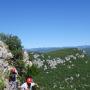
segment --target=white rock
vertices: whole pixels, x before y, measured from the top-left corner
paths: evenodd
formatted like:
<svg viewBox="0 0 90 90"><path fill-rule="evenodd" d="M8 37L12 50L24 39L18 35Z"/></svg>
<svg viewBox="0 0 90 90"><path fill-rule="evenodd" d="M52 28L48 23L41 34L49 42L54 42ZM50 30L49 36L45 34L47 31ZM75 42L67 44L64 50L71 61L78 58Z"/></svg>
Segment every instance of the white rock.
<svg viewBox="0 0 90 90"><path fill-rule="evenodd" d="M39 57L41 55L37 54L34 54L34 57L35 59Z"/></svg>
<svg viewBox="0 0 90 90"><path fill-rule="evenodd" d="M1 41L0 42L0 58L7 59L13 58L13 56L11 52L9 52L8 47L6 44Z"/></svg>
<svg viewBox="0 0 90 90"><path fill-rule="evenodd" d="M47 66L45 64L44 69L45 70L47 70Z"/></svg>
<svg viewBox="0 0 90 90"><path fill-rule="evenodd" d="M77 75L76 73L76 77L79 78L80 76L79 72Z"/></svg>
<svg viewBox="0 0 90 90"><path fill-rule="evenodd" d="M29 56L27 52L28 51L24 51L23 55L23 59L25 62L29 60Z"/></svg>
<svg viewBox="0 0 90 90"><path fill-rule="evenodd" d="M43 61L40 59L36 60L35 61L34 59L33 64L37 65L38 68L42 67L44 65L44 61Z"/></svg>

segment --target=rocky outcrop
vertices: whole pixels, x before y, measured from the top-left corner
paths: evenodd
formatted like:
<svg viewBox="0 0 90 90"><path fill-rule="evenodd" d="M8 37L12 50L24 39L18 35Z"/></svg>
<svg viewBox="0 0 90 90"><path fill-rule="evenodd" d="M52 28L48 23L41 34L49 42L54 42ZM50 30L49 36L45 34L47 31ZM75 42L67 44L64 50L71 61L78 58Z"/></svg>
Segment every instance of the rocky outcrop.
<svg viewBox="0 0 90 90"><path fill-rule="evenodd" d="M9 90L8 86L9 88L8 80L4 77L8 77L7 76L8 71L13 67L9 65L8 62L9 60L13 58L13 55L8 48L8 47L4 42L0 41L0 74L1 72L0 77L2 77L3 81L6 81L4 82L6 87L4 90ZM23 51L23 62L24 60L26 67L28 64L31 68L32 65L32 63L33 62L29 61L29 56L27 52L25 51ZM15 90L16 90L16 89L15 88Z"/></svg>
<svg viewBox="0 0 90 90"><path fill-rule="evenodd" d="M0 42L0 58L3 59L9 59L13 57L12 53L8 50L8 46L4 43L1 41Z"/></svg>
<svg viewBox="0 0 90 90"><path fill-rule="evenodd" d="M5 84L1 87L5 87L3 86L7 84L6 83L8 84L8 81L7 83L5 78L7 74L7 72L9 67L8 60L9 59L13 58L13 56L9 49L8 48L8 47L4 42L0 41L0 78L1 76L0 80L1 79L4 81L1 83ZM7 88L4 90L9 90Z"/></svg>
<svg viewBox="0 0 90 90"><path fill-rule="evenodd" d="M27 51L24 50L23 57L23 62L24 60L26 67L28 64L31 68L32 65L32 63L29 59L29 56L27 52Z"/></svg>
<svg viewBox="0 0 90 90"><path fill-rule="evenodd" d="M48 69L48 67L52 68L50 69L57 68L57 65L62 64L63 64L68 61L71 62L73 60L77 60L77 58L81 58L80 59L85 57L85 55L82 51L81 55L80 53L76 53L75 55L71 54L73 55L67 55L64 57L63 58L63 59L59 57L57 57L52 59L51 60L49 55L47 59L48 60L41 59L44 58L44 55L40 54L42 55L38 54L33 54L34 57L33 64L37 65L38 68L40 68L44 67L44 70ZM79 49L78 52L80 51ZM69 66L68 68L70 68ZM43 56L43 57L42 58L42 56ZM87 63L87 62L86 61L86 63ZM72 64L72 66L73 66L73 65Z"/></svg>
<svg viewBox="0 0 90 90"><path fill-rule="evenodd" d="M9 69L8 60L9 59L13 58L13 56L9 49L8 48L8 47L4 42L0 41L0 69L5 72L8 67ZM32 65L32 63L33 62L29 61L29 56L27 52L27 51L24 50L23 53L23 60L25 63L27 67L28 64L31 68Z"/></svg>
<svg viewBox="0 0 90 90"><path fill-rule="evenodd" d="M3 73L7 70L9 65L8 64L7 60L13 58L13 56L9 49L8 50L8 46L4 43L1 41L0 42L0 70L4 72Z"/></svg>

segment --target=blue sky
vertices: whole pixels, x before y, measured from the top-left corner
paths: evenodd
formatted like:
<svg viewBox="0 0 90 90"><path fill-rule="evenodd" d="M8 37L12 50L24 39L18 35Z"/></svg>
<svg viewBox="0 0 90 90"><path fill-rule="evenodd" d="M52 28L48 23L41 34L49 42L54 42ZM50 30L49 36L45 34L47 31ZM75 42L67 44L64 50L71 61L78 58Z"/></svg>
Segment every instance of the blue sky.
<svg viewBox="0 0 90 90"><path fill-rule="evenodd" d="M13 34L19 36L22 42L22 44L25 48L29 48L46 47L56 47L71 46L86 45L90 45L90 0L0 0L0 32L3 32L7 34Z"/></svg>

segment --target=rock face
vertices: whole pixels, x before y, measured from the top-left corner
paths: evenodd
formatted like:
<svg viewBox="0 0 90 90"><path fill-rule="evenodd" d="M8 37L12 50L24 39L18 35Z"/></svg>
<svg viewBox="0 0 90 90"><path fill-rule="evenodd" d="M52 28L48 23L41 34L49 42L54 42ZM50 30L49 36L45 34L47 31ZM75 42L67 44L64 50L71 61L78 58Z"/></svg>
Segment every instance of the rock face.
<svg viewBox="0 0 90 90"><path fill-rule="evenodd" d="M13 58L13 56L9 49L8 48L8 47L4 42L0 41L0 69L4 70L3 71L7 70L5 69L9 67L7 60ZM28 51L22 51L24 52L23 55L23 61L24 61L26 65L32 66L32 62L30 61L29 60L29 56L27 52Z"/></svg>
<svg viewBox="0 0 90 90"><path fill-rule="evenodd" d="M9 49L8 50L8 46L4 43L1 41L0 42L0 71L1 75L0 73L1 80L2 78L4 82L5 80L4 84L5 84L7 88L8 83L5 78L6 74L7 76L7 70L8 72L9 65L7 60L13 58L13 56ZM10 90L6 88L5 90Z"/></svg>
<svg viewBox="0 0 90 90"><path fill-rule="evenodd" d="M29 56L27 52L28 51L24 51L23 55L23 59L25 62L29 60Z"/></svg>
<svg viewBox="0 0 90 90"><path fill-rule="evenodd" d="M0 74L3 79L5 81L4 83L5 83L6 87L5 90L11 90L8 88L9 87L9 84L8 84L10 82L6 81L7 79L4 77L7 76L7 71L10 70L13 67L8 64L8 60L9 60L14 57L13 56L9 49L8 49L8 46L4 42L0 41L0 73L2 73ZM31 61L29 61L29 56L28 53L26 51L23 51L24 53L23 53L23 60L25 63L26 67L27 65L32 66L32 62ZM1 74L2 74L2 75ZM15 90L16 90L16 89Z"/></svg>
<svg viewBox="0 0 90 90"><path fill-rule="evenodd" d="M29 56L27 52L28 51L24 51L23 56L23 60L25 63L27 67L28 64L31 68L32 65L32 63L29 59Z"/></svg>
<svg viewBox="0 0 90 90"><path fill-rule="evenodd" d="M8 46L4 43L1 41L0 42L0 71L3 71L3 73L7 70L8 66L7 58L8 59L14 58L13 57L12 53L8 50Z"/></svg>
<svg viewBox="0 0 90 90"><path fill-rule="evenodd" d="M13 57L12 53L8 50L8 46L4 43L1 41L0 42L0 58L3 59L9 59Z"/></svg>

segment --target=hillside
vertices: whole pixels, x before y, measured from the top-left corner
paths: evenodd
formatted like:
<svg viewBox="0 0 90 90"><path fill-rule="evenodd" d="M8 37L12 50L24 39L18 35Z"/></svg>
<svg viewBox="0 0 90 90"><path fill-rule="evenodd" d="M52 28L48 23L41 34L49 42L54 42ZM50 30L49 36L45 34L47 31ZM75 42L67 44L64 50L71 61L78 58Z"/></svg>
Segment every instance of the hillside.
<svg viewBox="0 0 90 90"><path fill-rule="evenodd" d="M76 53L81 54L83 52L76 48L66 48L64 49L58 50L46 53L48 55L52 57L52 58L61 57L62 58L68 55L75 55Z"/></svg>
<svg viewBox="0 0 90 90"><path fill-rule="evenodd" d="M25 80L25 78L31 75L36 83L40 86L39 87L37 90L90 90L90 56L81 48L82 49L74 48L64 48L52 51L41 53L43 52L31 52L27 53L27 51L24 51L24 48L22 48L21 42L19 38L17 36L9 35L10 36L2 34L1 33L0 50L0 90L4 90L1 88L4 88L4 85L7 85L6 88L6 90L8 90L7 88L8 86L8 82L5 81L8 76L7 72L10 68L14 66L17 68L18 72L18 82L20 82L22 84ZM31 59L32 61L32 62L30 61ZM6 82L6 84L4 83Z"/></svg>
<svg viewBox="0 0 90 90"><path fill-rule="evenodd" d="M43 54L44 53L31 53L33 57L33 63L37 65L40 70L39 74L34 77L35 81L40 85L40 89L38 90L89 90L90 88L90 57L87 56L84 52L85 51L75 48L67 48L69 49L64 49L51 52Z"/></svg>

